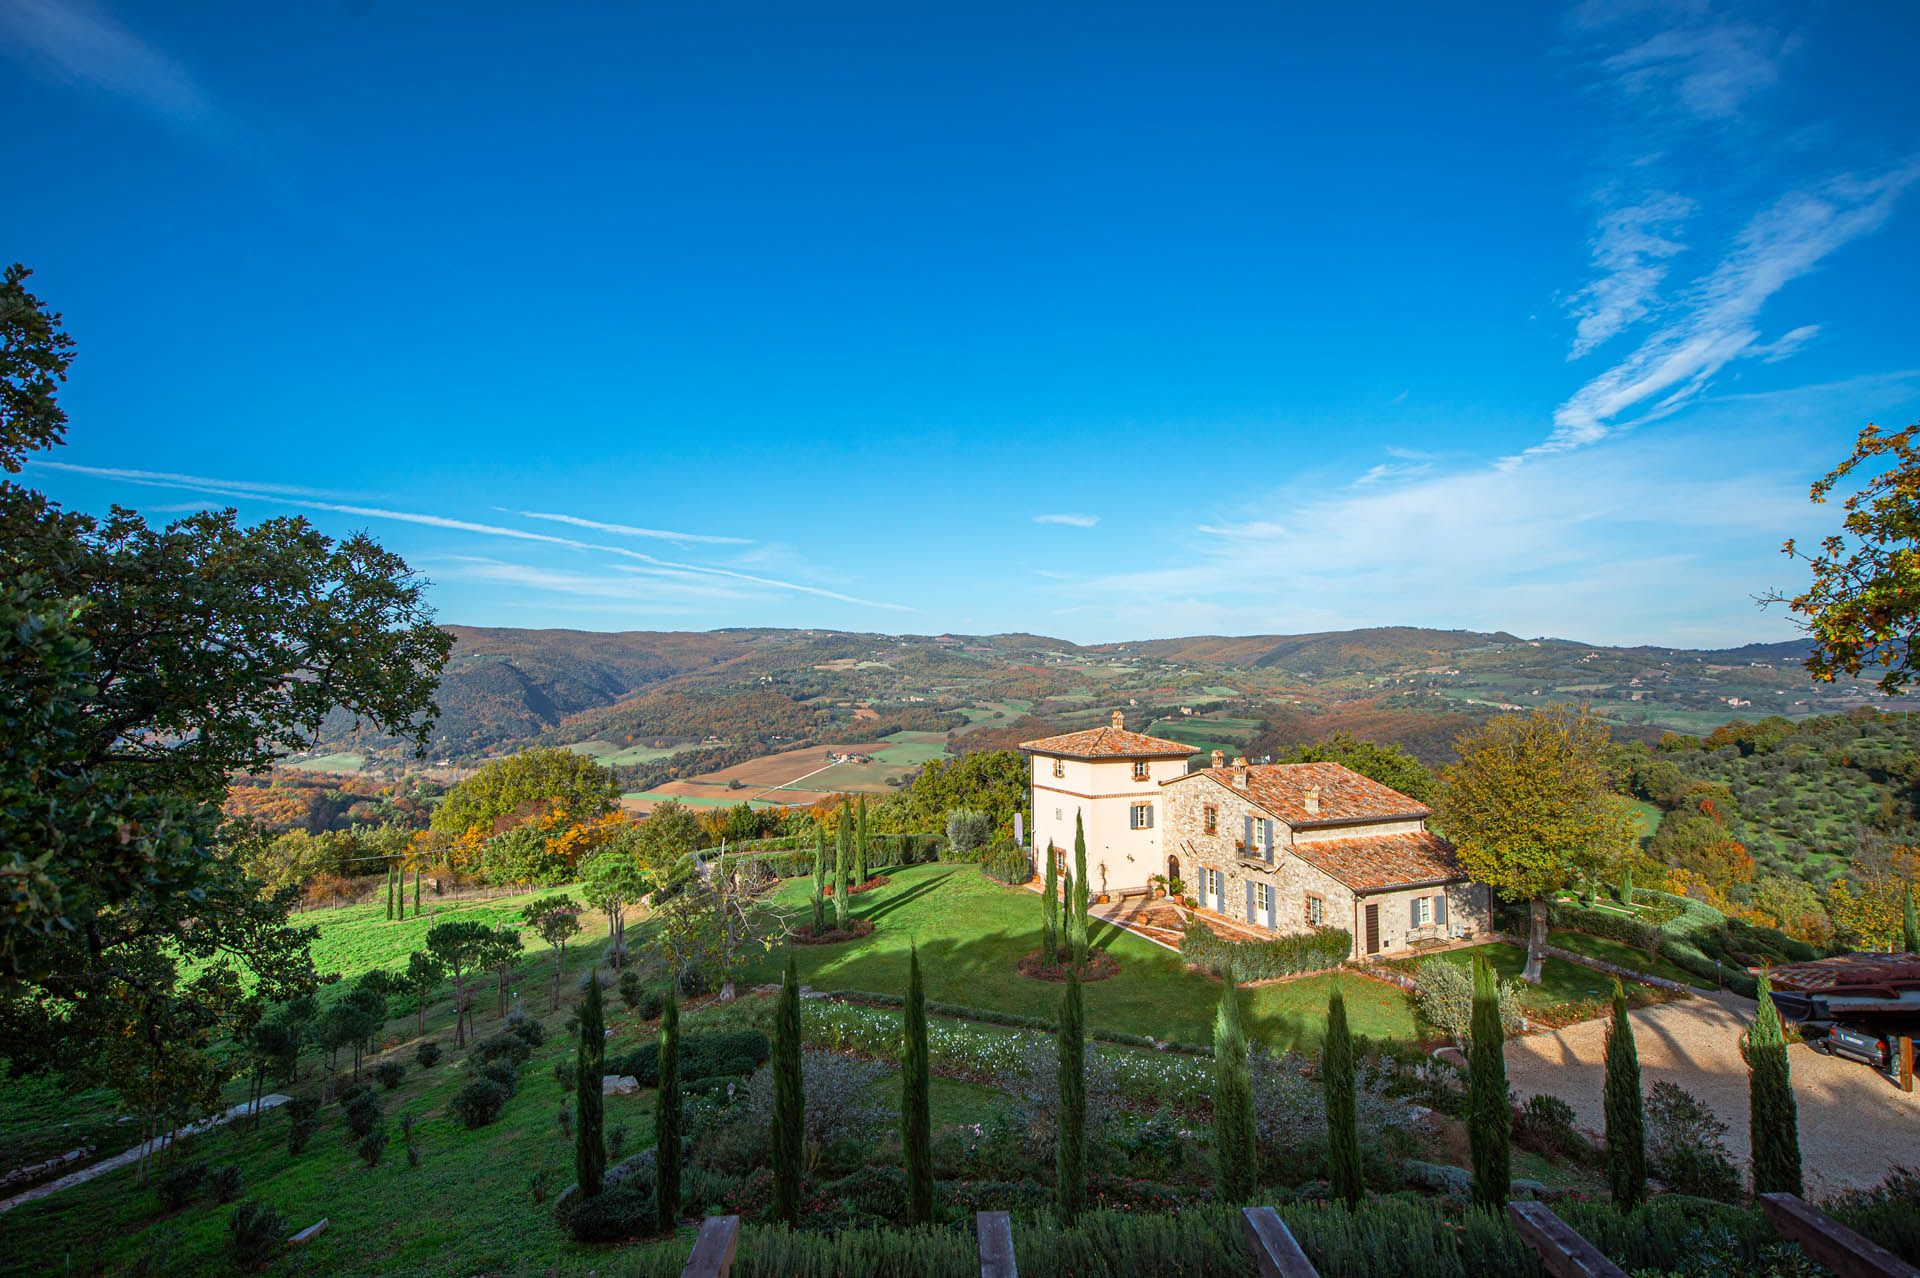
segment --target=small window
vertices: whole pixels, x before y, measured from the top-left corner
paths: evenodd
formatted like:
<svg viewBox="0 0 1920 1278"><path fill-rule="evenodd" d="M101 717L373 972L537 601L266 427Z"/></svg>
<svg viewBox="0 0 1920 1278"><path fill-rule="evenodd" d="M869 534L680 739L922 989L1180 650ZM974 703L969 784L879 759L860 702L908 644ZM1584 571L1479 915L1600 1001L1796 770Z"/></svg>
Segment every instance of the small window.
<svg viewBox="0 0 1920 1278"><path fill-rule="evenodd" d="M1055 810L1055 820L1059 821L1063 820L1063 810L1057 807Z"/></svg>
<svg viewBox="0 0 1920 1278"><path fill-rule="evenodd" d="M1054 758L1052 762L1052 775L1056 778L1063 778L1065 775L1065 769L1064 760L1060 758Z"/></svg>
<svg viewBox="0 0 1920 1278"><path fill-rule="evenodd" d="M1265 883L1255 883L1256 908L1263 913L1270 911L1273 905L1273 887Z"/></svg>
<svg viewBox="0 0 1920 1278"><path fill-rule="evenodd" d="M1149 803L1137 803L1130 806L1130 824L1132 829L1139 830L1153 828L1153 805Z"/></svg>
<svg viewBox="0 0 1920 1278"><path fill-rule="evenodd" d="M1261 845L1264 833L1264 821L1255 820L1250 823L1249 830L1249 851L1257 850Z"/></svg>
<svg viewBox="0 0 1920 1278"><path fill-rule="evenodd" d="M1325 915L1325 902L1320 896L1310 894L1306 898L1306 921L1313 926L1323 926Z"/></svg>
<svg viewBox="0 0 1920 1278"><path fill-rule="evenodd" d="M1417 897L1412 899L1410 907L1410 921L1412 926L1416 928L1424 926L1430 921L1430 899L1425 897Z"/></svg>
<svg viewBox="0 0 1920 1278"><path fill-rule="evenodd" d="M1218 810L1216 806L1210 804L1203 806L1203 832L1209 835L1218 834Z"/></svg>
<svg viewBox="0 0 1920 1278"><path fill-rule="evenodd" d="M1134 762L1132 766L1132 776L1135 781L1147 781L1150 776L1148 761L1140 760Z"/></svg>

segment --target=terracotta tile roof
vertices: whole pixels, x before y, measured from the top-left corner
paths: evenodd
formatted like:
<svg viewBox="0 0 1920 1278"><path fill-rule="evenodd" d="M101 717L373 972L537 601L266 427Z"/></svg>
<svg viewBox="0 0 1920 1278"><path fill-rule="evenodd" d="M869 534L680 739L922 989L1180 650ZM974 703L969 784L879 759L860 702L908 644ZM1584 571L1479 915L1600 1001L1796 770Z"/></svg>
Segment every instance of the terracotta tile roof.
<svg viewBox="0 0 1920 1278"><path fill-rule="evenodd" d="M1773 966L1767 971L1774 989L1823 994L1898 998L1900 991L1920 989L1920 955L1896 953L1860 952L1811 961Z"/></svg>
<svg viewBox="0 0 1920 1278"><path fill-rule="evenodd" d="M1151 736L1116 726L1105 726L1020 743L1019 749L1026 752L1085 759L1116 758L1150 758L1185 757L1196 753L1196 747L1173 740Z"/></svg>
<svg viewBox="0 0 1920 1278"><path fill-rule="evenodd" d="M1319 868L1357 893L1466 879L1450 843L1429 831L1364 837L1325 839L1297 842L1289 849L1297 857Z"/></svg>
<svg viewBox="0 0 1920 1278"><path fill-rule="evenodd" d="M1234 786L1236 767L1204 768L1162 784L1178 784L1203 774L1248 797L1260 807L1296 829L1381 821L1423 819L1431 814L1425 805L1336 762L1248 765L1246 789ZM1318 812L1308 810L1309 792L1318 788Z"/></svg>

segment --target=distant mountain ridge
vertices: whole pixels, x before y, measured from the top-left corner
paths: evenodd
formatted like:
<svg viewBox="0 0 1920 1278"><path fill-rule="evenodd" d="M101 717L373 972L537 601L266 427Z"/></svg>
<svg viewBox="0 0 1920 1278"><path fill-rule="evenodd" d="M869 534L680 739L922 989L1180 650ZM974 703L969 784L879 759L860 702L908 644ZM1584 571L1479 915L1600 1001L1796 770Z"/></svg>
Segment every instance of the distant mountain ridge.
<svg viewBox="0 0 1920 1278"><path fill-rule="evenodd" d="M1577 688L1594 658L1621 669L1675 664L1687 671L1796 663L1810 651L1804 640L1711 650L1595 645L1553 638L1527 640L1508 632L1385 627L1288 635L1202 636L1084 645L1036 634L908 635L761 628L624 632L447 626L455 645L437 697L441 710L430 753L441 758L468 759L532 741L698 742L706 735L743 736L772 743L812 739L885 712L946 710L954 724L997 713L999 722L1071 723L1079 707L1104 701L1145 706L1195 700L1206 685L1229 685L1236 695L1296 706L1321 690L1349 701L1435 677L1437 672L1496 671L1527 684ZM398 743L367 735L341 716L326 725L322 746L381 751ZM1504 693L1466 706L1503 706Z"/></svg>

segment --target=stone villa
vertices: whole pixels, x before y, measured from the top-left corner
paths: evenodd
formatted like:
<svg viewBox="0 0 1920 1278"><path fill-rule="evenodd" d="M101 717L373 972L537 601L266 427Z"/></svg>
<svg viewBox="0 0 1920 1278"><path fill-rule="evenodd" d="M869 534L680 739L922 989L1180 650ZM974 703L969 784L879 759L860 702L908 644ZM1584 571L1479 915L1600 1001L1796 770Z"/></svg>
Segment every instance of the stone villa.
<svg viewBox="0 0 1920 1278"><path fill-rule="evenodd" d="M1451 844L1425 828L1430 811L1417 801L1336 763L1254 765L1213 752L1210 767L1189 768L1192 746L1128 730L1117 711L1110 725L1027 742L1019 747L1029 758L1034 849L1051 842L1070 854L1077 817L1084 823L1091 887L1114 894L1145 893L1154 875L1181 880L1201 906L1257 931L1295 933L1319 926L1344 928L1355 937L1355 957L1403 952L1412 944L1471 936L1491 930L1491 894L1462 873Z"/></svg>

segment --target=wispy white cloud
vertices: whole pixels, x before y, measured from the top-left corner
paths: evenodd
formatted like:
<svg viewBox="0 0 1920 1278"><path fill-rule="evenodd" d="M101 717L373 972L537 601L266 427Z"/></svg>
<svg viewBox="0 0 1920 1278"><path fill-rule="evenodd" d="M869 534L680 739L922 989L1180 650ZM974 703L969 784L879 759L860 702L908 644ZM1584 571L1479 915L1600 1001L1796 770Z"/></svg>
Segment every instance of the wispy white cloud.
<svg viewBox="0 0 1920 1278"><path fill-rule="evenodd" d="M1812 336L1812 326L1801 326L1773 344L1764 344L1757 326L1761 310L1783 287L1809 273L1833 252L1883 225L1903 192L1920 176L1920 162L1910 160L1888 171L1867 177L1850 175L1786 196L1748 222L1718 265L1675 300L1667 317L1627 357L1585 383L1555 411L1553 432L1546 442L1526 451L1531 456L1576 449L1596 442L1618 428L1627 414L1643 422L1667 415L1694 399L1730 361L1745 356L1781 357Z"/></svg>
<svg viewBox="0 0 1920 1278"><path fill-rule="evenodd" d="M1542 458L1517 472L1485 467L1427 475L1389 486L1324 486L1314 498L1292 494L1286 522L1258 517L1204 527L1192 544L1160 568L1088 576L1053 591L1060 605L1106 619L1106 633L1143 634L1297 632L1420 620L1424 624L1625 641L1739 640L1786 631L1786 623L1751 610L1750 572L1768 571L1779 541L1808 519L1802 477L1768 473L1731 464L1712 431L1645 437L1607 448Z"/></svg>
<svg viewBox="0 0 1920 1278"><path fill-rule="evenodd" d="M1382 463L1374 465L1352 482L1355 487L1368 487L1396 481L1403 481L1429 473L1433 468L1430 462L1406 462L1402 463Z"/></svg>
<svg viewBox="0 0 1920 1278"><path fill-rule="evenodd" d="M198 476L178 473L125 468L89 466L30 457L25 461L28 467L85 475L98 478L117 479L150 486L177 487L215 492L224 495L247 495L263 497L298 497L340 499L354 497L352 493L308 486Z"/></svg>
<svg viewBox="0 0 1920 1278"><path fill-rule="evenodd" d="M566 514L538 512L495 507L497 511L529 519L553 522L618 535L665 540L684 543L727 545L750 545L753 539L734 536L689 533L640 527L625 524L599 521Z"/></svg>
<svg viewBox="0 0 1920 1278"><path fill-rule="evenodd" d="M1796 39L1768 26L1720 15L1711 3L1623 3L1618 0L1594 0L1573 9L1574 25L1590 29L1636 27L1630 42L1601 59L1602 70L1616 90L1655 111L1675 111L1707 120L1723 120L1738 115L1750 98L1778 82L1782 64L1796 47ZM1652 17L1652 30L1640 21Z"/></svg>
<svg viewBox="0 0 1920 1278"><path fill-rule="evenodd" d="M553 593L626 601L632 604L651 604L666 599L697 600L705 603L746 601L753 596L726 584L702 578L695 574L672 574L678 579L662 582L629 575L601 575L563 571L483 557L445 556L431 562L450 565L445 575L473 581Z"/></svg>
<svg viewBox="0 0 1920 1278"><path fill-rule="evenodd" d="M914 611L907 605L872 600L807 584L744 573L723 567L666 560L625 547L422 512L399 510L301 495L292 486L210 479L169 473L87 466L65 463L29 462L47 468L114 479L145 486L201 492L230 498L268 500L303 509L321 510L363 518L394 521L464 533L542 544L608 555L662 569L741 582L863 606L896 611Z"/></svg>
<svg viewBox="0 0 1920 1278"><path fill-rule="evenodd" d="M1602 216L1591 246L1594 265L1601 274L1572 297L1569 309L1576 318L1576 334L1569 359L1582 357L1650 312L1667 272L1667 261L1685 247L1673 234L1693 211L1693 201L1668 193L1655 193L1637 202L1608 209Z"/></svg>
<svg viewBox="0 0 1920 1278"><path fill-rule="evenodd" d="M1099 517L1094 515L1071 513L1034 514L1033 522L1037 524L1069 526L1079 528L1090 528L1099 524Z"/></svg>
<svg viewBox="0 0 1920 1278"><path fill-rule="evenodd" d="M20 62L62 81L111 93L176 123L206 127L216 118L212 102L188 70L89 0L0 0L0 46Z"/></svg>

